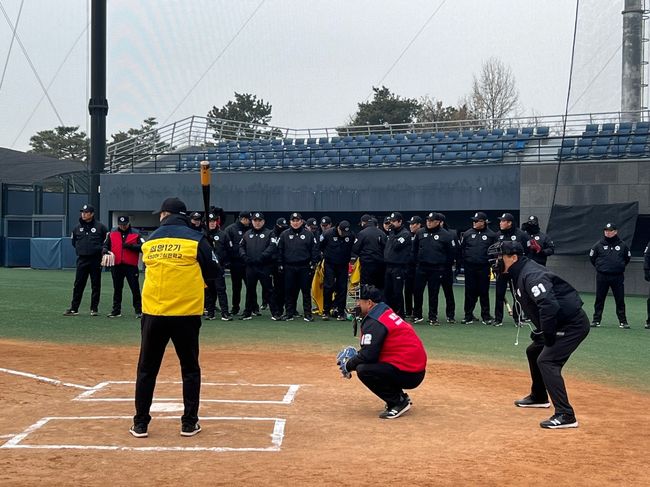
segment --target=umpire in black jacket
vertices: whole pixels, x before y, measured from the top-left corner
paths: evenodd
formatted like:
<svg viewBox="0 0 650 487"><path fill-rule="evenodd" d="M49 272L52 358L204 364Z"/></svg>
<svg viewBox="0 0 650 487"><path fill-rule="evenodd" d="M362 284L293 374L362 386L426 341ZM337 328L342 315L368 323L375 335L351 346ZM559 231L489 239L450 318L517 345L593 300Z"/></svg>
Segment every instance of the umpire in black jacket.
<svg viewBox="0 0 650 487"><path fill-rule="evenodd" d="M328 320L333 309L336 319L341 320L347 319L345 308L347 294L348 272L354 238L349 222L344 220L339 223L337 227L326 230L320 237L320 249L323 255L324 265L323 296L323 319Z"/></svg>
<svg viewBox="0 0 650 487"><path fill-rule="evenodd" d="M630 329L627 321L624 297L624 275L625 269L631 258L631 253L627 245L617 234L617 226L612 223L607 223L604 228L604 237L591 248L589 255L591 263L596 269L596 294L592 326L596 328L600 326L605 299L610 287L614 296L616 307L616 313L619 320L619 328Z"/></svg>
<svg viewBox="0 0 650 487"><path fill-rule="evenodd" d="M514 402L517 407L541 408L548 407L547 390L555 409L555 415L539 424L544 429L573 428L578 426L574 411L569 402L564 382L561 373L564 365L572 354L589 333L589 320L582 308L583 303L575 289L565 281L542 266L523 256L524 250L520 243L511 241L502 243L498 253L497 263L504 274L513 284L513 292L524 313L530 318L536 329L530 334L533 341L526 351L529 363L532 381L531 394L522 399Z"/></svg>
<svg viewBox="0 0 650 487"><path fill-rule="evenodd" d="M371 215L365 214L361 217L360 225L362 229L357 235L352 250L352 256L358 258L360 263L360 283L372 285L379 289L383 289L384 285L384 274L385 270L384 259L384 250L387 238L386 233L377 227L377 221Z"/></svg>
<svg viewBox="0 0 650 487"><path fill-rule="evenodd" d="M462 236L461 251L465 280L464 315L463 324L470 324L475 321L474 312L477 301L480 301L481 315L481 322L488 325L492 323L492 319L490 315L490 300L489 296L490 276L488 249L497 239L496 234L487 227L488 219L486 213L478 211L472 218L472 228L466 231Z"/></svg>
<svg viewBox="0 0 650 487"><path fill-rule="evenodd" d="M650 282L650 241L646 246L644 252L644 277L645 281ZM650 329L650 293L647 299L647 316L646 320L645 329Z"/></svg>
<svg viewBox="0 0 650 487"><path fill-rule="evenodd" d="M404 283L406 275L406 268L411 258L411 236L409 230L404 227L402 214L398 212L394 212L390 214L391 229L389 233L384 251L384 258L386 266L384 281L384 296L387 304L391 308L400 316L404 317Z"/></svg>
<svg viewBox="0 0 650 487"><path fill-rule="evenodd" d="M314 269L320 258L319 247L315 237L311 231L305 228L304 221L300 213L295 212L290 215L290 227L281 234L278 243L278 251L280 271L284 273L286 315L282 318L286 320L293 320L296 312L298 293L302 293L304 320L308 322L313 322L311 295L311 287Z"/></svg>
<svg viewBox="0 0 650 487"><path fill-rule="evenodd" d="M72 232L72 244L75 249L77 256L76 272L71 305L64 313L65 316L77 316L86 284L89 276L91 283L91 292L90 315L97 316L101 290L101 264L103 244L108 234L108 228L103 224L95 219L95 210L93 206L85 203L80 210L81 214L79 224L75 226Z"/></svg>
<svg viewBox="0 0 650 487"><path fill-rule="evenodd" d="M225 230L230 244L229 261L232 289L232 308L231 313L235 315L239 314L241 297L242 283L245 283L245 264L240 255L239 250L239 244L244 234L250 227L250 212L245 211L241 211L237 221L228 226Z"/></svg>
<svg viewBox="0 0 650 487"><path fill-rule="evenodd" d="M549 236L540 230L538 218L532 214L522 225L521 228L528 234L529 240L528 257L541 265L546 266L548 257L554 254L554 244Z"/></svg>
<svg viewBox="0 0 650 487"><path fill-rule="evenodd" d="M500 230L497 233L497 240L501 242L508 241L520 243L523 249L527 252L528 246L528 235L514 225L514 216L509 213L505 213L499 218L499 226ZM495 312L493 326L503 326L503 316L505 299L507 288L507 281L504 277L498 278L497 276L495 288ZM518 320L516 311L513 307L513 319Z"/></svg>

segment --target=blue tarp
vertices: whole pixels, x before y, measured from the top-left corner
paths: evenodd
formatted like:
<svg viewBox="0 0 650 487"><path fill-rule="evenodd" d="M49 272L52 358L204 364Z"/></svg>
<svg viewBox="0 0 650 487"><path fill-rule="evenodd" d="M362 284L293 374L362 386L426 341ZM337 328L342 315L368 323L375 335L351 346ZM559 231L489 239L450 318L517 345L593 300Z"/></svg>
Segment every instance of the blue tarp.
<svg viewBox="0 0 650 487"><path fill-rule="evenodd" d="M30 266L35 269L60 269L62 266L61 259L62 251L61 253L62 242L62 238L33 238L31 241L31 245Z"/></svg>
<svg viewBox="0 0 650 487"><path fill-rule="evenodd" d="M7 237L5 240L5 258L4 265L7 267L30 267L30 238Z"/></svg>

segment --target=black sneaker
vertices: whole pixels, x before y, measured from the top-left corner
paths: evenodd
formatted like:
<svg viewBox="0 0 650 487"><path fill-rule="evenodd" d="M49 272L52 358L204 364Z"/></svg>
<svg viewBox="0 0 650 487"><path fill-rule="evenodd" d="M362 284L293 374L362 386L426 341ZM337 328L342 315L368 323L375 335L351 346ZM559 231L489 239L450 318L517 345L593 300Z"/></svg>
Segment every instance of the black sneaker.
<svg viewBox="0 0 650 487"><path fill-rule="evenodd" d="M204 318L207 320L215 320L215 315L212 311L211 313L208 313Z"/></svg>
<svg viewBox="0 0 650 487"><path fill-rule="evenodd" d="M98 316L99 314L97 310L91 310L90 312L90 316Z"/></svg>
<svg viewBox="0 0 650 487"><path fill-rule="evenodd" d="M62 314L65 316L76 316L79 314L77 310L69 309L68 309Z"/></svg>
<svg viewBox="0 0 650 487"><path fill-rule="evenodd" d="M514 401L514 405L518 407L525 408L549 408L551 403L547 400L543 401L538 401L534 399L529 395L521 399Z"/></svg>
<svg viewBox="0 0 650 487"><path fill-rule="evenodd" d="M646 329L650 329L650 320L648 323L647 321L644 328Z"/></svg>
<svg viewBox="0 0 650 487"><path fill-rule="evenodd" d="M630 329L630 327L628 323L624 322L619 324L619 328L624 329Z"/></svg>
<svg viewBox="0 0 650 487"><path fill-rule="evenodd" d="M201 427L199 423L189 424L185 423L187 424L182 424L180 435L183 436L188 437L193 436L197 434L201 431Z"/></svg>
<svg viewBox="0 0 650 487"><path fill-rule="evenodd" d="M234 317L235 316L240 314L240 308L238 307L233 307L231 311L231 313Z"/></svg>
<svg viewBox="0 0 650 487"><path fill-rule="evenodd" d="M330 319L330 317L328 313L324 313L322 317L322 320L325 321L329 321Z"/></svg>
<svg viewBox="0 0 650 487"><path fill-rule="evenodd" d="M139 312L137 313L136 313L135 317L137 318L135 319L140 319L142 318L142 314L143 313Z"/></svg>
<svg viewBox="0 0 650 487"><path fill-rule="evenodd" d="M421 317L414 317L413 319L413 323L415 324L419 323L423 321L423 318Z"/></svg>
<svg viewBox="0 0 650 487"><path fill-rule="evenodd" d="M246 312L238 319L243 320L251 320L252 318L252 314L250 313L246 313Z"/></svg>
<svg viewBox="0 0 650 487"><path fill-rule="evenodd" d="M283 321L292 321L294 320L294 316L292 315L285 315L281 317L282 322Z"/></svg>
<svg viewBox="0 0 650 487"><path fill-rule="evenodd" d="M252 315L253 314L255 316L261 316L261 313L258 309L257 311L253 311Z"/></svg>
<svg viewBox="0 0 650 487"><path fill-rule="evenodd" d="M495 327L499 327L503 326L503 322L501 321L495 321L491 324Z"/></svg>
<svg viewBox="0 0 650 487"><path fill-rule="evenodd" d="M478 319L473 316L469 317L466 317L461 320L461 324L469 324L467 325L474 323L474 321L478 321Z"/></svg>
<svg viewBox="0 0 650 487"><path fill-rule="evenodd" d="M591 325L589 325L593 328L597 328L601 326L600 321L594 321L596 320L592 321Z"/></svg>
<svg viewBox="0 0 650 487"><path fill-rule="evenodd" d="M379 414L380 419L395 419L401 416L411 408L411 404L408 397L404 397L401 402L396 405L386 409L386 410Z"/></svg>
<svg viewBox="0 0 650 487"><path fill-rule="evenodd" d="M129 433L133 436L137 438L143 438L148 437L148 428L146 424L134 424L129 428Z"/></svg>
<svg viewBox="0 0 650 487"><path fill-rule="evenodd" d="M431 326L440 326L440 324L437 318L433 318L428 320L428 324Z"/></svg>
<svg viewBox="0 0 650 487"><path fill-rule="evenodd" d="M339 314L336 318L337 321L347 321L347 316L344 314Z"/></svg>
<svg viewBox="0 0 650 487"><path fill-rule="evenodd" d="M544 421L540 422L540 427L548 429L555 429L574 428L578 427L578 422L575 416L571 416L566 414L555 414L550 418Z"/></svg>
<svg viewBox="0 0 650 487"><path fill-rule="evenodd" d="M446 322L449 324L455 324L456 322L455 318L451 317L447 317Z"/></svg>
<svg viewBox="0 0 650 487"><path fill-rule="evenodd" d="M485 325L490 326L493 324L493 320L490 316L489 318L482 318L481 320L481 324Z"/></svg>
<svg viewBox="0 0 650 487"><path fill-rule="evenodd" d="M224 321L233 321L233 316L229 314L225 313L223 313L221 317L221 320Z"/></svg>
<svg viewBox="0 0 650 487"><path fill-rule="evenodd" d="M313 322L314 320L314 319L311 315L307 315L302 319L306 322Z"/></svg>
<svg viewBox="0 0 650 487"><path fill-rule="evenodd" d="M283 321L283 316L277 315L273 315L272 317L271 315L271 320L276 321Z"/></svg>
<svg viewBox="0 0 650 487"><path fill-rule="evenodd" d="M122 316L120 311L112 311L111 313L106 316L109 318L117 318Z"/></svg>

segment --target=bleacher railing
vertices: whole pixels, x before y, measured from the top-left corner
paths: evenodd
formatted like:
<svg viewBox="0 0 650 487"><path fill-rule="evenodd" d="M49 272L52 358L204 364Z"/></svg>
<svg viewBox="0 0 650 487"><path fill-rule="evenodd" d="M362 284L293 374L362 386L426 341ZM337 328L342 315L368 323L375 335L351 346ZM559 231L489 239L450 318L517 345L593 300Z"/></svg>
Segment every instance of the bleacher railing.
<svg viewBox="0 0 650 487"><path fill-rule="evenodd" d="M641 135L633 133L637 125L621 122L622 114L618 112L603 113L556 116L514 118L495 121L475 120L337 127L333 128L293 129L194 116L107 147L108 172L170 172L194 170L197 160L210 160L212 168L226 170L325 167L358 167L382 165L398 166L405 165L481 162L506 162L523 163L588 157L603 158L615 152L622 157L642 155L641 141L621 138ZM649 111L634 114L643 124L649 120ZM595 150L584 149L582 138L590 138ZM625 125L630 127L627 133L619 132ZM390 148L390 152L378 153L380 148ZM589 132L590 128L597 127L594 134ZM607 137L607 142L597 140Z"/></svg>

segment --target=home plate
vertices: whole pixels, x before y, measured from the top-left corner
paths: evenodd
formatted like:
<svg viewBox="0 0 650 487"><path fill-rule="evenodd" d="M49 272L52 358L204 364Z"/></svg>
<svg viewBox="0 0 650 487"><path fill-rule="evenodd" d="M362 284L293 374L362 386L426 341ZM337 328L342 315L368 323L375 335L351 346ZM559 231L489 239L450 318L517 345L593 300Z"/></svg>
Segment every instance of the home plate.
<svg viewBox="0 0 650 487"><path fill-rule="evenodd" d="M153 412L170 412L183 411L185 406L181 403L167 403L161 402L163 403L152 403L150 410Z"/></svg>

